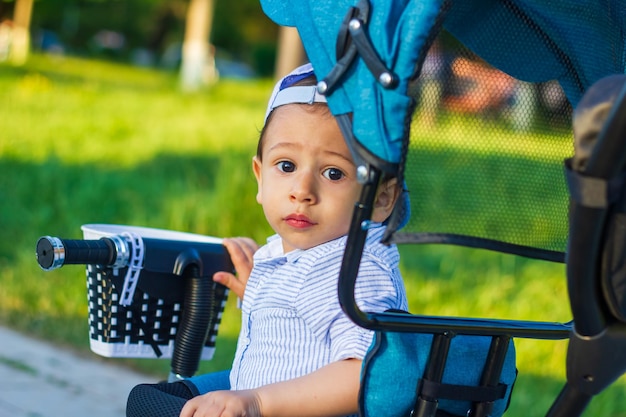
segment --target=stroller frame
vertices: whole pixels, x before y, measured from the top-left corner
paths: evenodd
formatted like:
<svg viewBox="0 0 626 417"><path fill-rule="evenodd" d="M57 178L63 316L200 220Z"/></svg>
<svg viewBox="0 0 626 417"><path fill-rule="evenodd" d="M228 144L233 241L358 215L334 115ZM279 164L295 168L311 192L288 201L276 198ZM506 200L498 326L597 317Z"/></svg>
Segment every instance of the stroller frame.
<svg viewBox="0 0 626 417"><path fill-rule="evenodd" d="M439 378L449 345L449 338L457 334L493 337L493 342L481 384L489 385L497 373L509 338L569 339L567 362L567 381L549 412L548 416L573 416L581 414L591 399L626 371L626 326L623 299L623 278L617 286L612 280L620 273L605 266L608 251L612 249L623 258L625 243L618 220L624 211L624 179L626 148L620 140L626 130L626 88L622 85L590 155L581 168L566 165L566 178L570 193L569 227L565 257L569 297L574 320L569 323L535 322L407 315L393 312L379 313L363 312L356 306L353 290L376 191L382 173L394 175L403 182L410 122L416 104L408 98L409 83L419 77L426 54L441 26L485 61L516 79L531 82L558 81L573 108L606 76L625 73L626 11L620 1L552 1L547 3L530 0L427 0L417 1L385 0L296 0L287 6L283 0L260 0L265 13L280 25L297 27L308 55L321 82L319 88L328 95L329 105L354 156L363 191L354 211L339 281L339 295L344 311L360 326L377 331L427 333L435 334L426 378ZM422 416L433 416L437 411L435 398L422 398L413 413ZM489 415L489 404L475 403L471 416ZM394 213L389 221L390 237L400 223L401 214ZM583 159L578 149L573 159Z"/></svg>
<svg viewBox="0 0 626 417"><path fill-rule="evenodd" d="M474 335L491 337L492 341L480 384L487 387L496 387L510 338L524 338L554 340L569 339L567 366L567 381L546 416L563 417L581 415L593 397L610 385L626 371L626 355L620 355L626 348L626 322L611 312L608 299L612 295L600 292L598 284L607 272L598 266L610 238L603 234L609 226L610 203L606 201L597 202L584 194L591 184L582 184L586 181L618 182L619 195L605 197L614 201L621 198L623 186L623 168L626 161L626 148L621 140L626 129L626 84L624 84L601 132L596 148L590 157L584 177L570 178L575 175L568 171L572 206L570 210L570 237L566 259L569 294L574 320L565 323L411 315L395 312L373 313L360 310L354 298L354 289L361 255L382 170L371 165L359 167L361 172L367 172L361 197L355 206L338 286L340 302L345 313L359 326L373 330L392 332L428 333L435 335L423 380L441 384L451 338L457 335ZM421 394L411 415L420 417L435 416L437 412L437 399ZM492 403L477 401L468 416L490 416Z"/></svg>

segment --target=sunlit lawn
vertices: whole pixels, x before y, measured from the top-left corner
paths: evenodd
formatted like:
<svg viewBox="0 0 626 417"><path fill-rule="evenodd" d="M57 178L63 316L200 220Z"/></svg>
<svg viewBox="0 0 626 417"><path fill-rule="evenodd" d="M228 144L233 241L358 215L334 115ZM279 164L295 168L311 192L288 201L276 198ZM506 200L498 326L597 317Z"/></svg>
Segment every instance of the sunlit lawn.
<svg viewBox="0 0 626 417"><path fill-rule="evenodd" d="M271 80L236 81L227 79L208 89L191 95L178 92L176 78L171 74L96 62L57 58L36 57L25 68L0 67L0 272L0 323L90 355L88 348L87 305L83 267L67 267L46 274L36 266L34 244L42 234L80 239L82 223L128 224L185 231L215 236L249 235L261 243L271 233L255 200L255 185L250 166L271 85ZM480 316L555 321L570 320L563 266L457 249L425 247L409 254L403 267L412 313ZM565 378L566 342L517 340L519 375L508 416L544 415L559 391ZM202 364L201 372L229 367L239 327L237 310L231 298L220 331L216 359ZM585 416L626 416L626 382L624 378L595 399ZM162 377L168 372L168 361L110 359ZM442 146L454 147L452 136L442 135ZM513 136L503 140L515 143Z"/></svg>

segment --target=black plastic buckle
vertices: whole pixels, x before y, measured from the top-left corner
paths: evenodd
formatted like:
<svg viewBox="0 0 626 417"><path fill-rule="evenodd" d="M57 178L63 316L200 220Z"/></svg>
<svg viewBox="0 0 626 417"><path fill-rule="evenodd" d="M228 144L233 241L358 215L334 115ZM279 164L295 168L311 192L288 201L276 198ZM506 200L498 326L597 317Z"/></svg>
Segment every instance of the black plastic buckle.
<svg viewBox="0 0 626 417"><path fill-rule="evenodd" d="M326 76L317 84L319 94L329 95L337 86L341 79L351 66L358 53L368 68L383 87L392 88L397 85L398 79L384 64L378 55L365 31L369 17L370 5L368 0L360 0L356 7L350 7L343 21L337 37L336 48L336 64Z"/></svg>

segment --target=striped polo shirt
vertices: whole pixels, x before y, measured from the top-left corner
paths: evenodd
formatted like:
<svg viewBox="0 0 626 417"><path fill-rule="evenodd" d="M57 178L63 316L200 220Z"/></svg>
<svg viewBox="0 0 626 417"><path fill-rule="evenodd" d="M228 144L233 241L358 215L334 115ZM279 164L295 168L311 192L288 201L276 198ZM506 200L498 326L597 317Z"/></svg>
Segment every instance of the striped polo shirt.
<svg viewBox="0 0 626 417"><path fill-rule="evenodd" d="M357 326L344 314L339 304L337 290L339 273L347 237L342 237L307 250L294 250L284 255L281 238L276 235L269 238L267 243L254 254L254 267L248 280L242 305L242 324L230 377L231 389L249 389L302 376L333 362L350 358L363 358L372 340L373 332ZM379 243L385 228L376 223L368 234L356 283L355 296L358 305L363 311L380 312L391 308L407 310L406 294L398 267L399 255L396 246L386 246Z"/></svg>

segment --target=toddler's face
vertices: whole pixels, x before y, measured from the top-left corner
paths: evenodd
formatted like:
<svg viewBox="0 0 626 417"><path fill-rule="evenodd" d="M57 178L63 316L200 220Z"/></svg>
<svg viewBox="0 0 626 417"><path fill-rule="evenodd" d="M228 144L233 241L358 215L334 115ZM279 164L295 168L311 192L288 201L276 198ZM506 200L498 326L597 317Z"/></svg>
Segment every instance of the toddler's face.
<svg viewBox="0 0 626 417"><path fill-rule="evenodd" d="M263 141L262 161L255 157L253 161L253 168L258 184L257 201L262 204L265 215L270 225L282 238L285 253L295 249L307 249L347 234L349 227L354 205L362 188L356 179L356 169L335 119L328 113L319 109L311 109L309 105L292 104L277 108L265 130Z"/></svg>

